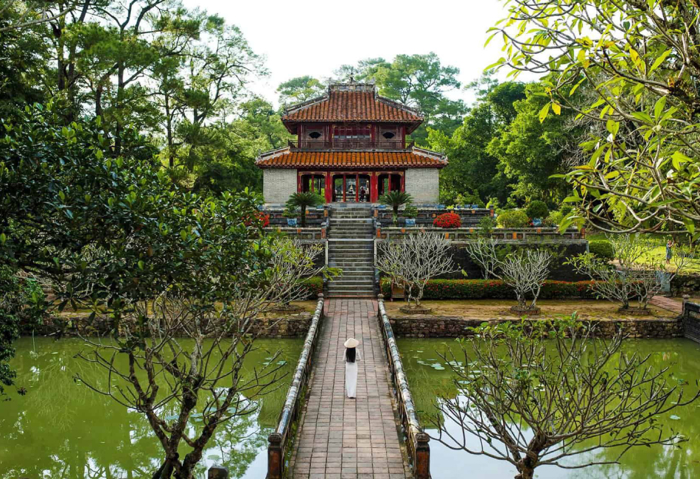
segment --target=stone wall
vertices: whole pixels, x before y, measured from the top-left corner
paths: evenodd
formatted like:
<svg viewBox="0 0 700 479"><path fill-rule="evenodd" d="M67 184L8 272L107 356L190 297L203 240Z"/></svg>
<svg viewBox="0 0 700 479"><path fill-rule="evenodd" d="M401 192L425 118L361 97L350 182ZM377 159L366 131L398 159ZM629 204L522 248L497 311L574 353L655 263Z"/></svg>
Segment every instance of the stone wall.
<svg viewBox="0 0 700 479"><path fill-rule="evenodd" d="M469 329L480 325L486 320L476 319L471 320L458 317L426 315L413 315L409 316L394 316L389 319L396 336L404 338L453 338L473 335ZM631 338L648 339L666 339L683 337L683 323L678 319L656 319L612 320L594 320L589 322L596 327L597 337L611 337L620 326ZM515 318L511 320L503 319L493 319L488 322L520 322L520 319Z"/></svg>
<svg viewBox="0 0 700 479"><path fill-rule="evenodd" d="M285 204L291 195L297 191L297 169L263 169L263 194L265 203L274 204Z"/></svg>
<svg viewBox="0 0 700 479"><path fill-rule="evenodd" d="M554 259L548 279L556 281L583 281L591 279L588 276L582 275L575 272L571 265L565 263L573 256L587 252L587 240L561 240L563 241L539 242L534 244L520 241L511 241L504 243L516 248L527 247L539 247L546 246L556 251L558 256ZM455 262L457 263L459 271L448 275L444 275L439 277L441 279L483 279L483 274L479 266L473 261L464 248L464 243L455 242L451 248L451 253ZM467 274L465 278L460 270L464 270Z"/></svg>
<svg viewBox="0 0 700 479"><path fill-rule="evenodd" d="M405 185L405 192L411 195L415 204L436 204L439 200L439 170L435 168L412 168L406 170Z"/></svg>
<svg viewBox="0 0 700 479"><path fill-rule="evenodd" d="M680 274L675 276L671 282L671 291L673 296L680 296L684 294L693 295L700 293L700 274Z"/></svg>
<svg viewBox="0 0 700 479"><path fill-rule="evenodd" d="M102 336L109 333L111 329L110 317L106 315L97 316L92 322L88 322L88 314L77 313L73 314L67 314L47 320L39 327L22 330L22 334L31 335L33 330L38 335L75 336L79 333L84 336ZM303 338L307 333L311 324L312 318L311 314L304 312L296 314L292 314L284 318L258 318L252 326L251 333L258 334L258 338Z"/></svg>
<svg viewBox="0 0 700 479"><path fill-rule="evenodd" d="M684 302L683 320L684 336L695 341L700 343L700 305L698 304L688 302Z"/></svg>

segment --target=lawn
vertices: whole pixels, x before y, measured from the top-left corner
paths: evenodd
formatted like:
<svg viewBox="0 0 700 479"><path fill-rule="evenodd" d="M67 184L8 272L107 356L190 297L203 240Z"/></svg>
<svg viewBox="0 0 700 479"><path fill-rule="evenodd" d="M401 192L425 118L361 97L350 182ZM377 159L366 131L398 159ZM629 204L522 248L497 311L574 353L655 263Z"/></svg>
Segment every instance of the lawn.
<svg viewBox="0 0 700 479"><path fill-rule="evenodd" d="M643 261L658 264L665 264L666 250L665 246L667 239L667 235L653 235L649 234L643 236L653 245L643 254ZM700 273L700 255L696 255L696 258L687 263L683 271L685 273ZM599 234L589 234L585 236L589 241L598 240L603 240L607 239L605 234L597 233ZM671 271L675 270L675 267L672 262L668 267Z"/></svg>
<svg viewBox="0 0 700 479"><path fill-rule="evenodd" d="M537 303L543 314L534 317L541 319L555 319L570 316L573 312L577 312L580 319L589 320L647 319L664 318L670 318L676 316L672 312L649 305L651 314L647 316L636 316L623 314L618 312L619 304L599 300L541 300ZM510 307L517 303L512 300L464 300L462 301L422 301L421 304L426 307L432 309L432 316L456 316L468 319L478 319L513 318L519 316L510 312ZM388 316L405 316L398 309L405 305L404 301L385 302Z"/></svg>

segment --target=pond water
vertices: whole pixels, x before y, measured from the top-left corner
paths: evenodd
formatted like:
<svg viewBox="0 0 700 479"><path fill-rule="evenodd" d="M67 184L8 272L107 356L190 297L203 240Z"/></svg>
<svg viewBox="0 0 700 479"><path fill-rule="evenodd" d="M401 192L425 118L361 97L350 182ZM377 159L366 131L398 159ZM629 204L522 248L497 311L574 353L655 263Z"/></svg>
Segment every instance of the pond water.
<svg viewBox="0 0 700 479"><path fill-rule="evenodd" d="M564 469L553 466L544 466L537 469L535 477L543 479L572 479L576 478L597 479L643 479L653 478L676 479L700 477L700 401L658 417L662 424L680 433L688 439L679 449L659 446L632 449L623 456L620 464L593 466L581 469ZM452 340L424 340L402 339L398 343L421 424L432 437L438 432L429 420L437 414L436 402L440 396L454 398L456 393L449 366L444 364L437 352L446 352L449 346L457 351L458 345ZM693 392L695 382L700 376L700 344L684 339L670 340L627 340L623 348L651 355L651 363L656 369L668 366L675 377L692 385L687 389ZM431 473L434 478L445 479L465 478L465 471L469 471L468 477L479 478L513 478L517 469L506 462L453 450L435 440L431 440ZM569 461L568 465L573 466L597 460L609 460L617 455L613 452L598 452L594 455L582 456ZM451 431L458 431L457 423L449 422L445 426Z"/></svg>
<svg viewBox="0 0 700 479"><path fill-rule="evenodd" d="M17 385L27 388L26 396L18 396L11 387L10 401L0 402L0 478L105 479L150 477L160 464L162 450L144 416L117 403L109 397L103 396L72 380L76 372L99 384L105 381L106 372L75 356L79 351L90 350L83 341L76 339L55 340L46 338L23 338L16 342L17 355L11 364L18 372ZM286 373L277 390L255 400L255 412L247 416L236 418L220 426L205 451L197 477L205 477L207 468L213 464L224 464L229 468L232 478L265 478L267 463L267 436L276 425L293 371L303 346L303 340L257 340L257 349L246 357L244 375L267 364L277 350L282 354L275 359ZM196 428L198 419L195 413L191 427Z"/></svg>

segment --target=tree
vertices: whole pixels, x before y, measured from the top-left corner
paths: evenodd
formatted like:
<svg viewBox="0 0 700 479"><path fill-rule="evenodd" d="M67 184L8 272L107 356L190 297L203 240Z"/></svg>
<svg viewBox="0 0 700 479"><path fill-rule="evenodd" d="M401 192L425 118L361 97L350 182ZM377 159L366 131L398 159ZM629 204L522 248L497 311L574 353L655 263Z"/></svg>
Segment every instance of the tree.
<svg viewBox="0 0 700 479"><path fill-rule="evenodd" d="M423 296L425 286L429 280L440 275L459 271L450 254L451 243L439 234L411 234L400 241L380 242L380 253L377 259L377 268L382 272L390 276L393 282L403 285L409 304L413 299L415 303L414 308L408 310L409 312L422 311L420 302Z"/></svg>
<svg viewBox="0 0 700 479"><path fill-rule="evenodd" d="M302 192L300 193L295 193L291 195L286 204L287 209L293 211L299 209L301 216L301 226L306 228L306 211L308 207L315 207L325 203L325 199L320 194L313 192Z"/></svg>
<svg viewBox="0 0 700 479"><path fill-rule="evenodd" d="M539 309L536 304L541 288L548 276L551 263L554 256L552 252L543 248L524 248L499 254L496 240L483 238L466 243L465 249L471 258L483 269L485 277L495 277L500 279L514 290L519 306L511 308L514 312L529 314L538 313ZM527 304L527 295L532 296L532 302Z"/></svg>
<svg viewBox="0 0 700 479"><path fill-rule="evenodd" d="M279 102L283 107L287 107L313 99L322 96L326 87L322 82L317 79L310 76L303 76L294 78L280 84L277 89L279 96Z"/></svg>
<svg viewBox="0 0 700 479"><path fill-rule="evenodd" d="M654 231L687 232L697 235L696 226L700 221L700 206L696 200L696 193L700 180L700 163L691 159L698 155L698 101L694 86L700 74L697 51L696 19L699 11L695 3L627 0L616 2L601 0L582 2L567 0L513 0L509 2L509 16L492 29L504 39L506 55L493 65L497 68L509 66L514 74L527 71L545 75L543 82L552 101L541 110L542 119L551 111L559 115L563 108L570 108L580 117L600 125L583 146L590 160L565 176L575 190L568 200L580 204L585 217L602 230L610 232ZM581 107L569 98L580 87L586 86L595 96Z"/></svg>
<svg viewBox="0 0 700 479"><path fill-rule="evenodd" d="M683 270L693 256L690 251L677 251L672 258L674 272L668 272L666 266L649 257L648 252L653 246L646 240L637 235L622 234L624 235L609 235L608 239L613 251L612 257L616 260L614 264L610 264L607 259L589 252L572 258L569 262L575 268L578 273L585 274L595 280L590 287L598 296L613 302L621 303L620 311L625 312L630 312L646 313L649 301L662 290L663 284L661 276L666 275L666 281L670 282L677 274ZM630 308L630 303L636 299L637 308Z"/></svg>
<svg viewBox="0 0 700 479"><path fill-rule="evenodd" d="M393 212L392 216L394 225L398 225L398 220L399 208L402 206L408 207L412 205L413 199L411 195L407 193L399 191L392 191L383 195L379 199L380 203L391 207Z"/></svg>
<svg viewBox="0 0 700 479"><path fill-rule="evenodd" d="M522 83L510 82L499 84L488 76L468 86L478 94L476 104L468 111L461 124L452 133L435 130L429 131L428 142L432 149L445 152L450 159L450 163L441 173L441 196L447 204L455 204L458 195L466 196L477 195L484 204L491 198L497 198L502 204L507 202L514 179L508 176L499 157L493 154L489 146L513 120L516 115L514 104L525 97L525 87Z"/></svg>
<svg viewBox="0 0 700 479"><path fill-rule="evenodd" d="M272 388L277 378L274 368L249 377L239 374L245 357L254 347L253 319L273 304L306 292L300 280L314 260L272 237L262 234L258 207L261 199L245 191L236 195L225 192L218 198L200 196L180 189L155 159L124 155L112 160L105 154L116 140L103 136L98 121L81 120L62 128L61 117L37 105L4 121L5 136L0 140L0 239L0 266L25 271L50 282L62 308L68 303L93 310L88 322L105 313L111 340L88 341L94 349L82 356L105 369L109 384L103 388L82 375L78 380L145 415L163 450L163 461L154 478L189 478L217 427L229 419L251 411L241 395L254 396ZM188 423L198 409L204 420L201 428L189 428ZM123 131L133 145L139 142L136 132ZM189 452L180 457L178 447L187 445ZM191 339L180 343L178 335ZM176 419L168 416L174 410Z"/></svg>
<svg viewBox="0 0 700 479"><path fill-rule="evenodd" d="M361 61L356 68L345 65L337 73L346 79L353 74L356 79L375 82L380 94L386 97L416 108L427 120L410 136L418 142L426 142L429 128L441 130L450 136L459 123L467 107L462 100L452 100L445 96L447 92L460 88L461 84L457 78L460 70L455 67L442 65L438 56L432 52L425 55L397 55L391 63L380 58Z"/></svg>
<svg viewBox="0 0 700 479"><path fill-rule="evenodd" d="M561 115L549 115L541 122L540 117L540 110L550 102L543 86L535 83L526 85L524 89L525 98L515 100L511 106L514 113L509 122L502 124L502 128L487 145L487 152L498 159L501 171L515 182L513 196L525 199L540 199L554 204L564 199L570 192L570 186L561 178L550 178L554 175L567 173L575 164L571 150L578 149L583 136L582 131L589 132L574 120L574 114L569 110L564 110Z"/></svg>
<svg viewBox="0 0 700 479"><path fill-rule="evenodd" d="M516 479L532 479L537 469L544 466L556 466L568 469L615 463L631 448L658 444L675 447L685 439L676 433L663 430L656 417L692 403L700 396L700 391L687 396L677 380L664 368L656 371L649 363L649 356L621 351L624 335L619 331L609 340L595 339L595 329L578 321L575 316L569 320L557 322L532 321L525 324L484 324L474 330L475 335L468 339L460 339L457 353L450 352L443 357L455 375L456 398L443 397L438 405L441 414L460 426L457 432L445 428L446 421L437 415L434 421L439 430L435 438L449 448L508 462L517 469ZM598 460L585 455L596 450L614 451L613 459ZM581 457L582 463L573 465L566 459Z"/></svg>

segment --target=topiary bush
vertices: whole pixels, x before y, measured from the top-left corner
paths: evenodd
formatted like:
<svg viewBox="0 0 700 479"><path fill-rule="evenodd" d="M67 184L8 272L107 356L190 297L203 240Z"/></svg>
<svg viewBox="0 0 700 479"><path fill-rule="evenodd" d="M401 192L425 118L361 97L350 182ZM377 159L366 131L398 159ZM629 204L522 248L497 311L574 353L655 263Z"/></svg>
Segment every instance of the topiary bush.
<svg viewBox="0 0 700 479"><path fill-rule="evenodd" d="M435 227L446 228L457 228L461 227L461 217L457 214L453 212L448 212L438 216L434 219L433 224Z"/></svg>
<svg viewBox="0 0 700 479"><path fill-rule="evenodd" d="M520 210L507 210L498 215L497 222L500 227L505 228L520 228L528 226L529 222L529 217L524 211Z"/></svg>
<svg viewBox="0 0 700 479"><path fill-rule="evenodd" d="M605 239L600 240L593 240L589 241L589 251L593 254L599 258L604 259L610 261L614 259L615 257L614 249L611 242Z"/></svg>
<svg viewBox="0 0 700 479"><path fill-rule="evenodd" d="M525 212L530 219L538 218L545 219L549 214L549 210L546 204L542 201L537 200L531 202L527 207Z"/></svg>

